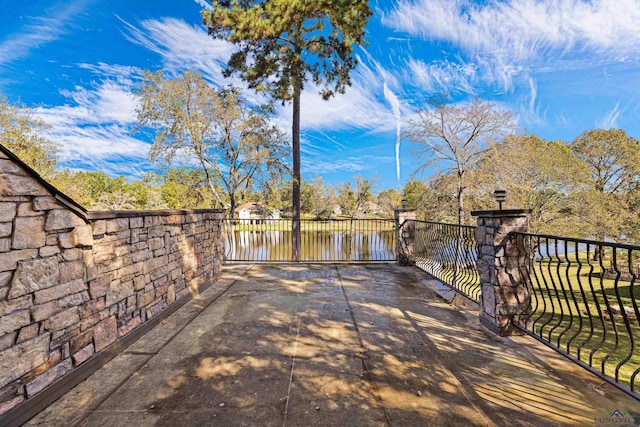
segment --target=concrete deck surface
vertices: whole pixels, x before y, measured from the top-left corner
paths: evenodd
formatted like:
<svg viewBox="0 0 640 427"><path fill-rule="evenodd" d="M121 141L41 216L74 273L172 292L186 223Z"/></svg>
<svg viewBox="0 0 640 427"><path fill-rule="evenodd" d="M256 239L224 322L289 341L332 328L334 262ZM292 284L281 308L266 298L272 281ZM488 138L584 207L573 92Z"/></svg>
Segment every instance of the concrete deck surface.
<svg viewBox="0 0 640 427"><path fill-rule="evenodd" d="M27 425L138 426L208 425L217 426L504 426L594 425L594 419L616 409L639 412L640 403L527 336L499 338L480 326L475 312L450 306L432 290L432 279L417 268L383 264L369 265L242 265L224 266L222 278L32 420Z"/></svg>

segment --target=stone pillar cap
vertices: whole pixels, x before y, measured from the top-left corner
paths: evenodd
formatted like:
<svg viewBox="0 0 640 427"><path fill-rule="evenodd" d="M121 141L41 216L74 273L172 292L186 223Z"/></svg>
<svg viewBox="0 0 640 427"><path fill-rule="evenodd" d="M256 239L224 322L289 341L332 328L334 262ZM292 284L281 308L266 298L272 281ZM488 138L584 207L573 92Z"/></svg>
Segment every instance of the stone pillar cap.
<svg viewBox="0 0 640 427"><path fill-rule="evenodd" d="M532 211L531 209L505 209L501 210L492 210L472 211L471 216L490 217L513 217L526 215L530 215Z"/></svg>

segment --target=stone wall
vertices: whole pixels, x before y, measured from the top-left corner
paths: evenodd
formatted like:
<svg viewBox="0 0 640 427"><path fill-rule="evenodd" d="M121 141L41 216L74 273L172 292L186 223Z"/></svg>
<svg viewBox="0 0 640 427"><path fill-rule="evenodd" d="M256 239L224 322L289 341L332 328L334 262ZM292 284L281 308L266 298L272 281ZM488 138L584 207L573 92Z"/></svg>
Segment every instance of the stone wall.
<svg viewBox="0 0 640 427"><path fill-rule="evenodd" d="M395 249L396 253L396 262L401 265L415 265L415 229L416 209L410 209L402 208L394 210L395 230L396 245Z"/></svg>
<svg viewBox="0 0 640 427"><path fill-rule="evenodd" d="M0 415L19 405L76 368L177 301L198 292L202 285L210 283L220 271L223 257L222 219L225 212L211 210L87 212L48 184L0 145Z"/></svg>
<svg viewBox="0 0 640 427"><path fill-rule="evenodd" d="M472 212L472 215L477 217L478 224L475 233L478 250L477 269L479 274L481 287L480 310L480 322L488 328L501 335L521 334L517 326L529 317L531 308L531 287L526 273L530 268L530 257L522 240L509 238L509 232L527 232L531 210L499 210L497 211L482 211Z"/></svg>

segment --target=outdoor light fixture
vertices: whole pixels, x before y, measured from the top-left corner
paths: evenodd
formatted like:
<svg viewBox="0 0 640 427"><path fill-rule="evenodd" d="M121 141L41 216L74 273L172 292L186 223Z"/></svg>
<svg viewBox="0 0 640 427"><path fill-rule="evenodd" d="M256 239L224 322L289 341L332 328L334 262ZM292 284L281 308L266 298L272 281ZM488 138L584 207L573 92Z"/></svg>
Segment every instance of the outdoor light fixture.
<svg viewBox="0 0 640 427"><path fill-rule="evenodd" d="M502 190L498 189L493 192L493 195L496 201L498 202L499 206L499 210L502 210L502 205L503 203L506 199L506 190Z"/></svg>
<svg viewBox="0 0 640 427"><path fill-rule="evenodd" d="M407 201L406 199L402 199L401 202L403 210L404 208L405 210Z"/></svg>

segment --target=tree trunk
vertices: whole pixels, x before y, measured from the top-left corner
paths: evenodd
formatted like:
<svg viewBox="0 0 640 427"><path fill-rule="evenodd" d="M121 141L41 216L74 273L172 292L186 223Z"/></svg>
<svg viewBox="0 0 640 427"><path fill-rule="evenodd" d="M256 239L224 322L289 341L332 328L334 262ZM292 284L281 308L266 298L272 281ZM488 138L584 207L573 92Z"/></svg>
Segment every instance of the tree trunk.
<svg viewBox="0 0 640 427"><path fill-rule="evenodd" d="M462 221L464 208L463 195L464 188L463 183L463 176L464 172L458 171L458 184L457 195L458 213L457 218L458 216L458 225L462 225Z"/></svg>
<svg viewBox="0 0 640 427"><path fill-rule="evenodd" d="M454 288L457 288L462 264L462 256L463 242L462 229L461 227L462 223L464 206L463 195L464 188L463 183L463 178L464 172L458 171L458 189L457 193L458 215L458 226L456 232L456 238L455 259L453 280L452 284Z"/></svg>
<svg viewBox="0 0 640 427"><path fill-rule="evenodd" d="M301 258L300 254L301 242L300 215L300 190L301 178L300 155L300 86L301 84L299 78L294 79L293 98L292 153L293 151L292 202L292 261L299 262Z"/></svg>
<svg viewBox="0 0 640 427"><path fill-rule="evenodd" d="M235 216L235 211L236 205L235 198L235 194L234 194L230 192L229 197L230 195L230 211L229 218L233 219Z"/></svg>
<svg viewBox="0 0 640 427"><path fill-rule="evenodd" d="M204 158L200 155L199 160L205 174L206 180L207 178L207 183L215 197L221 208L224 208L224 203L223 203L221 198L216 190L211 177L208 169L205 162ZM233 212L231 212L231 217L233 217Z"/></svg>

